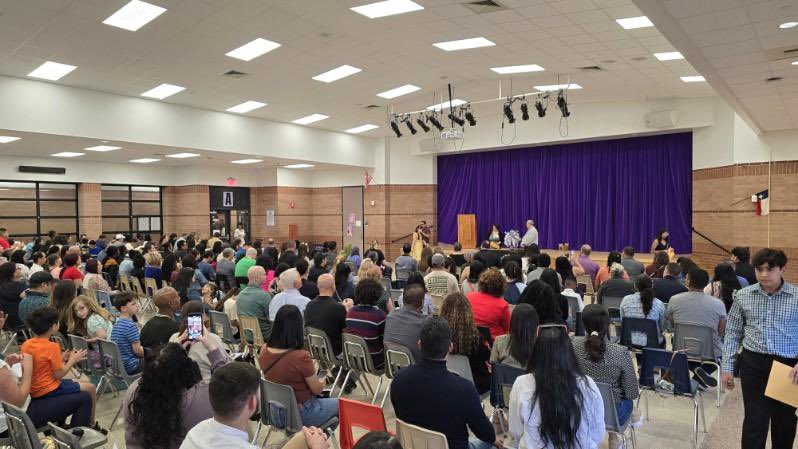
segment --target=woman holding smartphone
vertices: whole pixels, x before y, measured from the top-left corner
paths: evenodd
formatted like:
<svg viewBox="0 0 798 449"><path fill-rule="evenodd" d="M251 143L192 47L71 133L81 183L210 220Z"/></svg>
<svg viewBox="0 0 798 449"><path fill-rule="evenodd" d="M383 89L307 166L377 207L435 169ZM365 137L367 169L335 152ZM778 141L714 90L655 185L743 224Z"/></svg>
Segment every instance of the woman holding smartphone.
<svg viewBox="0 0 798 449"><path fill-rule="evenodd" d="M188 301L181 309L181 321L178 332L172 335L170 342L177 342L181 336L185 333L190 340L197 340L199 336L204 334L204 339L211 341L216 348L224 348L224 344L219 336L211 332L208 328L209 320L204 313L204 306L202 302L196 301ZM210 358L210 351L203 345L199 345L193 344L188 350L188 357L198 365L202 379L209 380L211 376L213 363ZM231 361L229 355L223 350L221 350L221 356L225 362Z"/></svg>

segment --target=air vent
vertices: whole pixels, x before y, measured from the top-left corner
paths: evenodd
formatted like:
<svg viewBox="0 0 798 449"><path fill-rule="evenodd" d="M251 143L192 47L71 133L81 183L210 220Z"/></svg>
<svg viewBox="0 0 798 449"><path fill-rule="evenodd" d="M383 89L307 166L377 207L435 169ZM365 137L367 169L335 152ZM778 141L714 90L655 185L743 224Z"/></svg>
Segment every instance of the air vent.
<svg viewBox="0 0 798 449"><path fill-rule="evenodd" d="M381 108L381 106L373 104L365 106L363 108L368 110Z"/></svg>
<svg viewBox="0 0 798 449"><path fill-rule="evenodd" d="M508 8L495 0L478 0L472 2L464 3L463 6L464 6L476 14L485 14L505 10Z"/></svg>
<svg viewBox="0 0 798 449"><path fill-rule="evenodd" d="M766 56L768 60L773 62L788 59L794 59L798 54L798 47L789 46L791 47L785 47L769 49L766 50Z"/></svg>
<svg viewBox="0 0 798 449"><path fill-rule="evenodd" d="M585 72L589 72L594 71L592 72L598 71L602 71L603 69L599 66L586 66L584 67L579 67L578 70Z"/></svg>
<svg viewBox="0 0 798 449"><path fill-rule="evenodd" d="M236 79L240 79L245 77L249 75L246 73L235 70L229 70L229 71L222 73L222 76L230 77Z"/></svg>
<svg viewBox="0 0 798 449"><path fill-rule="evenodd" d="M631 57L630 60L635 61L643 61L647 60L647 58L643 56L638 56L634 57Z"/></svg>
<svg viewBox="0 0 798 449"><path fill-rule="evenodd" d="M783 78L778 76L774 76L774 77L767 78L765 81L769 83L773 82L777 82L782 80Z"/></svg>

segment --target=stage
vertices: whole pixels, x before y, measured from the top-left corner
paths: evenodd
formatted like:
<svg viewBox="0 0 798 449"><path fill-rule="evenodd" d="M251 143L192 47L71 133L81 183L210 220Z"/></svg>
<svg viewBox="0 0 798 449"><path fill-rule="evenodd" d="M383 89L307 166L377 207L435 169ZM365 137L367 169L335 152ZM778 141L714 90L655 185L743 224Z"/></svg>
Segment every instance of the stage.
<svg viewBox="0 0 798 449"><path fill-rule="evenodd" d="M496 253L502 256L511 253L518 253L523 257L524 249L512 249L504 248L500 249L482 250L475 248L468 249L464 248L462 253L482 251L487 251ZM568 257L568 252L557 249L541 249L541 252L547 254L551 257L552 261L551 267L554 268L554 262L557 257L562 256ZM601 266L606 265L609 252L603 252L593 251L589 257ZM635 253L635 259L642 263L647 265L653 263L653 253ZM454 252L452 245L445 244L438 245L447 255ZM683 256L690 257L690 254L677 254L677 257ZM570 251L574 252L578 252L578 248Z"/></svg>

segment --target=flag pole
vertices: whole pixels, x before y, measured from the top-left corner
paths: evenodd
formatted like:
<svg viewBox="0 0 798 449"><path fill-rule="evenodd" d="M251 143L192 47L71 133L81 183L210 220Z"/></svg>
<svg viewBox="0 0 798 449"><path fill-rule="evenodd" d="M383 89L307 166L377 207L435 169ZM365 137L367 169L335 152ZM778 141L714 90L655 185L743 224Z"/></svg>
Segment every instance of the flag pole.
<svg viewBox="0 0 798 449"><path fill-rule="evenodd" d="M772 178L772 164L773 152L772 147L769 152L768 177L768 195L769 199L773 192L771 184ZM771 215L772 214L768 213L767 232L767 243L768 247L771 247Z"/></svg>

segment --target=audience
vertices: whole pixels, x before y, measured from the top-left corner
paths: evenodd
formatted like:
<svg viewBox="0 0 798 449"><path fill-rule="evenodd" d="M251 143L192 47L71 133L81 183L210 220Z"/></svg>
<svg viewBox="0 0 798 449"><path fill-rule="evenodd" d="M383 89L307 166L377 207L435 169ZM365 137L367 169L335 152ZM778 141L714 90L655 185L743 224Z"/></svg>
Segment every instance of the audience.
<svg viewBox="0 0 798 449"><path fill-rule="evenodd" d="M279 279L282 289L282 291L273 297L269 304L269 318L273 323L279 309L286 305L294 305L303 313L307 304L310 300L299 292L301 285L301 278L299 273L294 267L281 273Z"/></svg>
<svg viewBox="0 0 798 449"><path fill-rule="evenodd" d="M603 282L598 289L596 296L596 302L599 304L603 304L604 297L622 298L635 292L634 284L628 280L623 265L617 262L613 264L610 270L611 277Z"/></svg>
<svg viewBox="0 0 798 449"><path fill-rule="evenodd" d="M540 278L544 270L550 268L551 262L551 257L545 253L541 253L536 256L536 261L534 265L535 268L527 273L526 282L529 283ZM562 283L562 278L558 272L558 277L560 277L560 283Z"/></svg>
<svg viewBox="0 0 798 449"><path fill-rule="evenodd" d="M445 297L440 316L447 321L452 331L452 348L451 353L466 356L469 360L472 376L477 390L481 395L490 389L490 375L489 364L491 353L489 343L483 335L477 328L478 324L475 319L471 304L461 293L455 293ZM502 299L498 298L506 306L508 305ZM509 314L508 316L508 328L509 326Z"/></svg>
<svg viewBox="0 0 798 449"><path fill-rule="evenodd" d="M652 281L648 276L641 275L637 279L634 284L636 292L623 298L620 307L620 314L621 318L625 317L634 318L643 318L655 321L657 325L658 344L662 346L664 342L664 338L662 332L665 327L665 307L663 303L654 296ZM647 344L647 339L646 335L640 332L633 332L631 336L632 344L636 346L644 346Z"/></svg>
<svg viewBox="0 0 798 449"><path fill-rule="evenodd" d="M574 274L572 265L568 257L564 256L560 256L555 259L555 268L560 278L564 281L569 277L574 277L576 280L576 275Z"/></svg>
<svg viewBox="0 0 798 449"><path fill-rule="evenodd" d="M290 268L294 267L295 264L298 259L298 256L296 252L296 240L288 240L285 244L285 250L281 252L280 256L277 262L279 264L285 263Z"/></svg>
<svg viewBox="0 0 798 449"><path fill-rule="evenodd" d="M491 268L485 271L480 275L479 282L479 291L473 291L468 293L467 297L473 309L473 315L478 326L489 328L491 338L494 339L500 335L505 334L509 331L510 315L509 304L504 300L502 296L504 292L505 284L504 276L496 269Z"/></svg>
<svg viewBox="0 0 798 449"><path fill-rule="evenodd" d="M558 303L555 298L554 291L550 285L540 280L536 280L529 284L524 291L519 299L519 304L528 304L534 307L537 312L540 323L562 323L562 311Z"/></svg>
<svg viewBox="0 0 798 449"><path fill-rule="evenodd" d="M420 331L426 317L421 311L424 302L425 292L422 286L415 284L410 284L404 290L403 295L403 306L389 314L386 318L384 336L383 338L384 342L390 342L402 345L409 349L416 363L423 358L418 344Z"/></svg>
<svg viewBox="0 0 798 449"><path fill-rule="evenodd" d="M659 298L663 303L668 304L672 296L677 294L686 292L688 290L683 283L678 280L678 279L681 274L681 267L678 263L670 262L665 267L663 278L653 280L653 286L655 297Z"/></svg>
<svg viewBox="0 0 798 449"><path fill-rule="evenodd" d="M229 288L238 287L235 275L235 268L236 264L234 259L235 253L232 248L224 248L216 259L216 278L223 288L226 284Z"/></svg>
<svg viewBox="0 0 798 449"><path fill-rule="evenodd" d="M189 301L202 301L202 288L207 282L203 274L193 266L189 266L189 262L194 265L194 258L188 257L184 259L183 266L178 272L177 277L171 286L178 292L181 301L181 305Z"/></svg>
<svg viewBox="0 0 798 449"><path fill-rule="evenodd" d="M381 281L382 277L382 273L380 267L372 264L365 274L366 278L371 279L379 283L382 288L382 293L376 304L378 308L387 314L394 310L394 306L392 299L391 301L390 291L385 289ZM364 261L360 268L366 266L366 261Z"/></svg>
<svg viewBox="0 0 798 449"><path fill-rule="evenodd" d="M523 281L523 274L520 265L514 261L510 260L504 266L504 272L507 279L505 291L502 297L510 304L515 304L517 303L522 291L525 289L526 285Z"/></svg>
<svg viewBox="0 0 798 449"><path fill-rule="evenodd" d="M138 312L139 308L138 299L130 292L121 292L113 298L113 305L121 312L112 329L110 340L118 346L121 358L127 374L133 374L138 373L141 369L141 363L144 356L144 350L140 340L140 335L138 326L132 320L133 316Z"/></svg>
<svg viewBox="0 0 798 449"><path fill-rule="evenodd" d="M205 340L210 343L213 348L223 348L224 344L219 336L209 330L210 319L205 315L203 304L196 301L190 301L183 305L181 309L181 321L177 332L170 336L169 341L180 343L181 336L187 332L187 321L189 316L193 315L197 315L201 316L202 322L202 332ZM206 345L199 345L193 344L188 349L188 357L196 363L199 369L202 379L209 380L214 366L214 362L211 358L210 351ZM222 350L222 356L225 362L230 360L227 353Z"/></svg>
<svg viewBox="0 0 798 449"><path fill-rule="evenodd" d="M327 268L326 261L324 254L320 252L316 252L313 256L313 263L309 270L309 274L307 278L309 282L317 283L319 276L329 272Z"/></svg>
<svg viewBox="0 0 798 449"><path fill-rule="evenodd" d="M59 332L66 337L68 326L68 318L72 309L72 304L77 295L77 288L75 283L70 280L62 280L54 285L51 295L51 305L57 310L59 317Z"/></svg>
<svg viewBox="0 0 798 449"><path fill-rule="evenodd" d="M44 271L44 268L46 264L46 257L44 253L39 251L35 251L30 258L32 264L29 270L29 274L28 279L33 274L40 271Z"/></svg>
<svg viewBox="0 0 798 449"><path fill-rule="evenodd" d="M180 309L180 299L176 290L171 287L165 287L156 291L153 295L152 300L158 311L156 315L147 320L140 333L140 341L142 346L146 348L156 348L168 342L170 338L174 333L178 332L179 326L175 319L174 313Z"/></svg>
<svg viewBox="0 0 798 449"><path fill-rule="evenodd" d="M620 262L623 266L628 276L633 280L643 273L645 269L645 266L634 258L635 254L635 248L632 246L628 246L623 249L622 257Z"/></svg>
<svg viewBox="0 0 798 449"><path fill-rule="evenodd" d="M175 277L177 272L181 267L178 259L176 255L172 253L168 253L163 259L161 267L161 277L162 283L165 283L165 285L170 285L173 281Z"/></svg>
<svg viewBox="0 0 798 449"><path fill-rule="evenodd" d="M375 367L380 370L384 365L384 352L383 337L385 325L386 314L375 306L383 291L382 286L377 282L371 279L365 279L357 283L354 296L354 306L347 312L345 332L358 336L364 339L367 345Z"/></svg>
<svg viewBox="0 0 798 449"><path fill-rule="evenodd" d="M83 279L82 284L83 289L98 290L111 293L112 289L103 276L98 263L96 259L91 259L86 262L85 268L86 274Z"/></svg>
<svg viewBox="0 0 798 449"><path fill-rule="evenodd" d="M348 310L353 306L353 301L349 298L342 303L334 299L335 285L333 276L327 272L319 276L318 281L319 296L309 302L306 306L304 313L305 326L312 327L324 331L330 340L333 351L336 356L340 355L342 351L342 334L346 326L346 318Z"/></svg>
<svg viewBox="0 0 798 449"><path fill-rule="evenodd" d="M427 291L426 284L424 280L424 276L421 272L417 271L410 274L407 280L405 288L406 288L412 285L418 285L425 291L423 305L421 311L424 315L432 315L433 311L433 305L432 298ZM403 293L399 295L398 301L399 307L403 307Z"/></svg>
<svg viewBox="0 0 798 449"><path fill-rule="evenodd" d="M253 248L248 248L246 251L245 256L240 259L235 265L234 274L239 287L242 288L249 284L248 274L248 270L256 264L257 251Z"/></svg>
<svg viewBox="0 0 798 449"><path fill-rule="evenodd" d="M47 260L47 264L50 269L50 273L55 279L59 279L62 265L62 259L58 253L52 253L48 256ZM53 248L58 248L54 246Z"/></svg>
<svg viewBox="0 0 798 449"><path fill-rule="evenodd" d="M301 286L299 289L299 293L303 296L309 299L313 299L319 295L319 291L316 282L316 278L312 281L308 279L309 275L309 264L307 260L301 258L295 263L295 268L301 279Z"/></svg>
<svg viewBox="0 0 798 449"><path fill-rule="evenodd" d="M402 248L402 255L397 258L395 262L395 267L397 287L402 288L404 287L404 283L410 274L418 270L418 263L414 258L410 256L411 250L411 246L409 243L405 243Z"/></svg>
<svg viewBox="0 0 798 449"><path fill-rule="evenodd" d="M668 253L665 251L658 251L654 253L653 263L645 267L645 274L652 279L657 278L662 278L664 274L664 271L667 265L670 261Z"/></svg>
<svg viewBox="0 0 798 449"><path fill-rule="evenodd" d="M591 245L583 244L578 257L572 255L571 260L573 267L573 271L575 275L586 275L591 277L595 286L596 277L599 270L599 265L590 258L590 254L592 253Z"/></svg>
<svg viewBox="0 0 798 449"><path fill-rule="evenodd" d="M740 279L746 282L744 278L740 278L735 274L734 267L728 263L721 263L715 266L714 276L711 283L707 285L704 289L705 294L712 296L721 300L725 306L727 313L731 308L735 292L748 285L742 285Z"/></svg>
<svg viewBox="0 0 798 449"><path fill-rule="evenodd" d="M269 313L271 296L260 287L265 278L265 272L263 268L259 266L251 266L246 273L249 282L239 293L236 302L236 309L238 317L253 317L257 318L263 338L268 340L271 330L271 322L269 318Z"/></svg>
<svg viewBox="0 0 798 449"><path fill-rule="evenodd" d="M611 273L611 269L614 264L619 264L623 268L621 254L612 250L608 255L607 264L600 268L596 276L596 287L599 288L603 282L613 277ZM628 279L628 276L624 268L623 275L623 279Z"/></svg>
<svg viewBox="0 0 798 449"><path fill-rule="evenodd" d="M546 268L543 272L539 280L547 284L551 287L554 294L554 298L559 307L563 323L569 318L569 306L567 298L561 293L562 288L556 273L554 270Z"/></svg>
<svg viewBox="0 0 798 449"><path fill-rule="evenodd" d="M750 248L737 246L733 248L731 252L731 260L734 265L736 275L745 278L749 286L758 283L754 268L750 263Z"/></svg>
<svg viewBox="0 0 798 449"><path fill-rule="evenodd" d="M52 291L54 279L50 273L44 270L40 270L31 274L28 283L28 288L24 293L24 298L19 302L18 309L18 314L19 318L22 322L26 321L29 314L33 311L40 308L50 306L50 295Z"/></svg>
<svg viewBox="0 0 798 449"><path fill-rule="evenodd" d="M88 297L82 295L75 298L72 303L71 312L68 317L68 333L86 338L88 342L93 342L99 339L105 340L109 338L113 329L112 318L108 311L100 307L98 303Z"/></svg>
<svg viewBox="0 0 798 449"><path fill-rule="evenodd" d="M462 283L461 288L464 295L468 295L472 292L478 291L478 284L479 278L485 269L484 264L478 260L473 260L461 275L465 275L466 279Z"/></svg>
<svg viewBox="0 0 798 449"><path fill-rule="evenodd" d="M566 299L570 297L574 299L578 308L576 311L580 311L583 310L584 306L582 295L577 291L578 285L576 280L574 276L567 276L564 281L564 288L561 294L566 297ZM571 305L571 301L569 301L569 310ZM575 316L575 312L573 315Z"/></svg>
<svg viewBox="0 0 798 449"><path fill-rule="evenodd" d="M459 292L459 287L457 278L450 273L445 268L445 256L442 254L434 254L431 259L431 263L430 272L424 278L427 290L432 296L444 297L453 293Z"/></svg>
<svg viewBox="0 0 798 449"><path fill-rule="evenodd" d="M532 355L536 331L539 324L538 315L534 307L528 304L519 304L512 311L509 334L502 335L496 338L491 349L490 362L499 363L525 370Z"/></svg>
<svg viewBox="0 0 798 449"><path fill-rule="evenodd" d="M25 262L26 251L22 249L19 249L11 252L10 262L16 264L16 267L20 270L21 274L21 280L26 281L28 280L30 270L29 269Z"/></svg>
<svg viewBox="0 0 798 449"><path fill-rule="evenodd" d="M339 301L343 301L348 298L354 298L354 284L351 278L352 271L349 265L343 262L336 264L334 275L336 290L336 299Z"/></svg>
<svg viewBox="0 0 798 449"><path fill-rule="evenodd" d="M162 288L161 266L163 262L159 252L147 252L144 257L146 264L144 268L144 274L145 278L151 278L155 280L158 288Z"/></svg>
<svg viewBox="0 0 798 449"><path fill-rule="evenodd" d="M0 265L0 306L8 316L6 324L12 329L16 329L23 325L18 309L27 288L27 284L21 280L22 274L21 270L14 263L8 262Z"/></svg>

